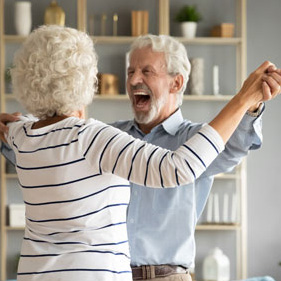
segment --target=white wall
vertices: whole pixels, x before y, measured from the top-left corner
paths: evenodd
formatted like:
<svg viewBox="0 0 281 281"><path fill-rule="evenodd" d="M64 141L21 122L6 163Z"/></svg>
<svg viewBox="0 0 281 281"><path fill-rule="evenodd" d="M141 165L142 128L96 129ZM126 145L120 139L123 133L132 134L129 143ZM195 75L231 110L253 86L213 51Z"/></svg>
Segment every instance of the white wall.
<svg viewBox="0 0 281 281"><path fill-rule="evenodd" d="M264 142L261 150L250 154L248 158L248 276L270 275L278 281L281 281L281 268L278 264L281 260L281 236L280 219L281 209L280 205L281 199L280 161L281 157L281 128L280 124L281 118L281 96L275 100L266 103L266 110L263 120L263 128ZM248 0L248 53L248 73L265 60L269 60L273 62L281 69L281 34L280 30L281 26L281 0Z"/></svg>

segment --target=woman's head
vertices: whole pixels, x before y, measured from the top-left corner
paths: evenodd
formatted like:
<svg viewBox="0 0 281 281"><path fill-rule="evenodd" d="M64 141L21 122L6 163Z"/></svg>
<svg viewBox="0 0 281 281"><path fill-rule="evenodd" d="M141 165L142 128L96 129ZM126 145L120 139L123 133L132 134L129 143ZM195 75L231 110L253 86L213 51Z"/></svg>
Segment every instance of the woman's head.
<svg viewBox="0 0 281 281"><path fill-rule="evenodd" d="M32 32L16 54L14 60L14 66L11 72L12 76L13 90L16 96L26 109L29 112L41 119L57 115L69 115L73 112L82 109L92 101L97 85L97 56L94 49L93 43L89 36L83 32L71 28L56 26L42 26Z"/></svg>

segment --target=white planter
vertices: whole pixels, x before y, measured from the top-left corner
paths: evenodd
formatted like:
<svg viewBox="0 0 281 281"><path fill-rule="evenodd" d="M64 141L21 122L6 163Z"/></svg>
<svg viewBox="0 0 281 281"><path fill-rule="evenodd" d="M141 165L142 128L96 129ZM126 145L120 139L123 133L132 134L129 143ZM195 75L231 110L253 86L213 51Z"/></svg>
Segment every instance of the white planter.
<svg viewBox="0 0 281 281"><path fill-rule="evenodd" d="M31 2L27 1L23 1L21 2L15 2L15 8L14 15L15 23L15 27L17 34L22 36L26 36L30 33L32 25L32 19L31 6Z"/></svg>
<svg viewBox="0 0 281 281"><path fill-rule="evenodd" d="M197 22L182 22L181 24L181 28L182 36L186 38L190 38L190 39L195 37L196 36L197 26Z"/></svg>

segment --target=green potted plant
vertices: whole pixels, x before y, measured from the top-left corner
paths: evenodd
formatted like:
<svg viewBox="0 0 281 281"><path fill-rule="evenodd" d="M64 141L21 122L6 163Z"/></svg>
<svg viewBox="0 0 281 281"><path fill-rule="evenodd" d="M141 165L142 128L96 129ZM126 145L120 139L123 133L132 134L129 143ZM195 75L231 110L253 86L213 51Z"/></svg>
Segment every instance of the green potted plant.
<svg viewBox="0 0 281 281"><path fill-rule="evenodd" d="M6 68L5 73L5 89L6 93L12 93L12 89L11 76L10 71L11 67L7 67L9 68Z"/></svg>
<svg viewBox="0 0 281 281"><path fill-rule="evenodd" d="M202 17L197 8L195 5L185 5L180 9L176 15L175 20L181 24L181 29L183 37L192 38L196 37L197 23L202 20Z"/></svg>

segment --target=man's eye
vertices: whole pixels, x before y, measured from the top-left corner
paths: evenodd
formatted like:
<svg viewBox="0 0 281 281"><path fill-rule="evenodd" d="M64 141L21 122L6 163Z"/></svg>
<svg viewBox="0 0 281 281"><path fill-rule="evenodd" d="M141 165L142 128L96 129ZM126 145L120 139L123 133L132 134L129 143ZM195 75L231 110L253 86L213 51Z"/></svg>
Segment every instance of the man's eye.
<svg viewBox="0 0 281 281"><path fill-rule="evenodd" d="M149 70L144 70L143 73L148 74L152 72Z"/></svg>

